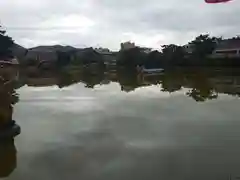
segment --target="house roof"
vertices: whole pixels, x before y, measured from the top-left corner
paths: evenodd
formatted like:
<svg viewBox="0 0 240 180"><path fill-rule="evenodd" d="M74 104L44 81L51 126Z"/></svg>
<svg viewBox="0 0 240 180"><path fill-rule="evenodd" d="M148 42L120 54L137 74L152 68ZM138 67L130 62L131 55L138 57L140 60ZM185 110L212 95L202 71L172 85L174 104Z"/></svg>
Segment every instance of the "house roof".
<svg viewBox="0 0 240 180"><path fill-rule="evenodd" d="M240 39L226 39L228 40L223 40L218 43L216 50L232 49L240 49Z"/></svg>
<svg viewBox="0 0 240 180"><path fill-rule="evenodd" d="M19 63L17 59L13 58L14 59L5 60L1 60L0 58L0 64L7 64L14 65L18 65Z"/></svg>
<svg viewBox="0 0 240 180"><path fill-rule="evenodd" d="M76 48L69 46L53 45L55 46L38 46L33 48L27 49L30 51L45 52L57 52L55 51L67 52L72 50L76 50Z"/></svg>
<svg viewBox="0 0 240 180"><path fill-rule="evenodd" d="M41 51L29 50L28 53L27 53L25 58L28 59L34 59L39 58L41 60L56 60L57 58L57 53L53 51Z"/></svg>

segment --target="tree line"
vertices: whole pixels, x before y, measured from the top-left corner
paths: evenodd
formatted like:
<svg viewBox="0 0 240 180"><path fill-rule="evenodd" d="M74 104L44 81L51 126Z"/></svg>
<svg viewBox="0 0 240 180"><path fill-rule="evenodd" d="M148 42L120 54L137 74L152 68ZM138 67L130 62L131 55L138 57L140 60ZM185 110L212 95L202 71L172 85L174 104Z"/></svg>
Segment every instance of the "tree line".
<svg viewBox="0 0 240 180"><path fill-rule="evenodd" d="M192 52L190 53L187 52L185 46L180 46L175 44L163 45L161 51L157 51L157 50L149 52L144 51L146 48L139 47L135 47L125 50L121 50L115 54L115 58L117 62L117 67L123 67L129 69L135 69L139 66L143 66L147 68L169 68L177 66L240 66L240 62L239 59L213 58L209 58L209 57L215 49L217 47L217 43L222 41L224 39L221 37L212 37L208 34L201 34L195 38L195 39L188 43L192 48ZM88 48L81 50L74 48L66 51L63 46L63 50L56 50L57 59L55 63L56 67L59 68L64 67L70 64L75 65L87 66L91 64L95 64L101 67L105 66L104 65L104 57L100 54L96 53L93 48ZM7 36L5 30L0 30L0 58L10 58L14 56L12 49L14 42L11 37ZM240 41L240 37L235 37L228 40L235 40ZM34 61L24 61L28 64L34 64Z"/></svg>
<svg viewBox="0 0 240 180"><path fill-rule="evenodd" d="M123 66L129 68L134 68L138 66L144 66L148 68L154 68L158 67L167 68L178 66L240 66L240 61L236 57L235 59L231 58L210 58L210 56L216 48L219 42L223 41L223 37L212 37L208 34L202 34L198 36L193 40L187 44L192 47L191 49L191 53L187 52L186 47L177 45L176 44L162 45L162 51L153 51L149 53L144 52L141 47L136 47L131 49L125 50L120 51L118 57L118 65ZM224 40L239 41L240 43L240 37L235 37L228 39Z"/></svg>
<svg viewBox="0 0 240 180"><path fill-rule="evenodd" d="M3 28L0 25L0 58L7 59L7 58L11 58L13 56L12 51L12 47L14 43L14 42L11 37L10 37L6 35L6 31L1 29Z"/></svg>
<svg viewBox="0 0 240 180"><path fill-rule="evenodd" d="M221 71L213 71L209 69L197 68L179 68L174 70L170 69L167 70L163 73L158 75L152 76L146 76L132 71L128 71L128 69L119 69L115 72L111 73L107 73L104 71L99 71L94 74L88 71L76 70L64 70L56 72L49 74L40 73L39 75L34 77L35 79L39 79L47 77L53 79L53 83L60 88L67 87L80 82L84 84L88 88L95 88L95 86L108 84L112 82L118 83L122 91L127 92L133 91L137 88L154 85L158 85L155 87L159 87L159 91L171 93L177 92L183 89L186 95L194 99L194 100L202 102L203 101L210 100L218 98L218 94L227 94L233 96L240 97L240 91L237 89L240 75L237 69L235 70L229 69L225 69ZM33 78L32 75L23 74L27 72L20 72L20 79L23 79L21 87L30 81L24 81L29 78ZM34 82L26 85L30 86L34 86ZM36 81L36 86L38 86L38 81Z"/></svg>

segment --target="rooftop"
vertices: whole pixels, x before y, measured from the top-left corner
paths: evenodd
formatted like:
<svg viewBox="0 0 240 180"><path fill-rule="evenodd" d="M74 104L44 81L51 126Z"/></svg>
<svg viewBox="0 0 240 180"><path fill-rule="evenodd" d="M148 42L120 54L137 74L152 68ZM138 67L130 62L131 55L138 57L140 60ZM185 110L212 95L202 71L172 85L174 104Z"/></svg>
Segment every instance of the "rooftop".
<svg viewBox="0 0 240 180"><path fill-rule="evenodd" d="M229 39L220 41L217 46L216 50L231 49L240 49L240 38L236 39Z"/></svg>
<svg viewBox="0 0 240 180"><path fill-rule="evenodd" d="M17 59L13 58L14 59L4 60L0 60L0 64L7 64L14 65L18 65L19 63Z"/></svg>

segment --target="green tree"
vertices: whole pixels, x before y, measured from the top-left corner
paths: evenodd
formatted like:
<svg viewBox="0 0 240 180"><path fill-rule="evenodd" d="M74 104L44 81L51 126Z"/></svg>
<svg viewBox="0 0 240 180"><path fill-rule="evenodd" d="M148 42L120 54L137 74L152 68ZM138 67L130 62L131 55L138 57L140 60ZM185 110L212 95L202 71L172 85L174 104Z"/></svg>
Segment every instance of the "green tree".
<svg viewBox="0 0 240 180"><path fill-rule="evenodd" d="M210 37L209 34L201 34L193 40L190 44L194 45L193 46L193 53L192 53L194 57L200 58L204 58L212 53L216 46L216 44L219 39L219 38L214 37Z"/></svg>
<svg viewBox="0 0 240 180"><path fill-rule="evenodd" d="M2 30L1 29L1 25L0 27L0 56L1 58L5 58L12 57L12 51L11 49L14 43L12 39L13 38L9 38L11 37L5 35L6 33L6 31Z"/></svg>
<svg viewBox="0 0 240 180"><path fill-rule="evenodd" d="M148 54L145 62L144 65L147 68L159 68L164 66L164 61L162 57L162 53L161 53L158 51L153 51Z"/></svg>
<svg viewBox="0 0 240 180"><path fill-rule="evenodd" d="M57 67L61 68L62 67L67 66L71 61L71 56L74 55L75 52L73 51L66 52L60 51L55 52L57 53L57 61L56 63Z"/></svg>
<svg viewBox="0 0 240 180"><path fill-rule="evenodd" d="M83 63L83 65L98 64L99 66L103 66L104 64L103 56L97 52L92 48L87 48L85 49L84 49L78 54L77 59Z"/></svg>
<svg viewBox="0 0 240 180"><path fill-rule="evenodd" d="M136 68L139 64L139 66L143 65L146 59L146 54L143 50L143 49L139 47L135 47L127 50L123 50L119 52L118 61L118 65L120 65L129 68Z"/></svg>
<svg viewBox="0 0 240 180"><path fill-rule="evenodd" d="M169 44L171 45L164 45L162 46L162 50L163 56L166 62L166 64L171 65L178 65L182 64L184 58L185 52L183 48L183 47L173 44Z"/></svg>

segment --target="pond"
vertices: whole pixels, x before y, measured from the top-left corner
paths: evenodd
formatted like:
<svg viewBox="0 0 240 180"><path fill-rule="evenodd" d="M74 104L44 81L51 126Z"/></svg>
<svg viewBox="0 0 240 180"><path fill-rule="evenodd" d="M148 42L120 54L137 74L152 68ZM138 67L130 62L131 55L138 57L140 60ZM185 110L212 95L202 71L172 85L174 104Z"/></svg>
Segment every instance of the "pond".
<svg viewBox="0 0 240 180"><path fill-rule="evenodd" d="M220 180L236 179L240 178L240 103L239 99L240 93L240 71L236 70L212 71L194 70L190 71L176 70L157 75L133 75L119 72L99 73L92 75L74 71L57 74L47 74L43 76L29 77L25 74L20 76L18 87L13 91L17 99L13 106L13 118L21 128L21 134L11 141L0 150L1 163L0 168L5 179L10 180L24 180L28 179L43 180L51 180L80 179L93 180L97 179L110 180L136 179L149 180L203 179L208 180L216 179Z"/></svg>

